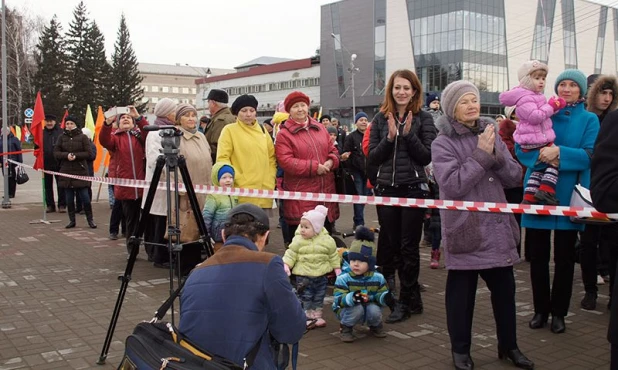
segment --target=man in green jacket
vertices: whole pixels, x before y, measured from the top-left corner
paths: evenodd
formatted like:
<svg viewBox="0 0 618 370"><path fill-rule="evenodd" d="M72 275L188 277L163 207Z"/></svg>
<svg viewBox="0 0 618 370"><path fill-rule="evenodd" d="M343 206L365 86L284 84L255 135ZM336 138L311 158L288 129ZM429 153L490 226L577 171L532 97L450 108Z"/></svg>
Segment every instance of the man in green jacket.
<svg viewBox="0 0 618 370"><path fill-rule="evenodd" d="M210 146L213 164L216 162L216 158L218 142L223 127L236 121L235 117L231 112L228 106L229 96L224 90L216 89L211 89L207 97L208 108L211 114L211 122L205 129L204 133Z"/></svg>

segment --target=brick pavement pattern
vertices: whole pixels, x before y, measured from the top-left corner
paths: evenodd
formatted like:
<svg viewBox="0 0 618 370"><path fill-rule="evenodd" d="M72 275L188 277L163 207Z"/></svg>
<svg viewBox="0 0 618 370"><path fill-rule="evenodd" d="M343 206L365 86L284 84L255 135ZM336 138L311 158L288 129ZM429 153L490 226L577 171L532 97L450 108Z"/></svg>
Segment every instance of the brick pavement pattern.
<svg viewBox="0 0 618 370"><path fill-rule="evenodd" d="M62 221L49 225L28 223L41 217L41 206L34 204L14 204L12 209L0 211L0 369L115 369L122 356L126 337L137 323L151 318L154 311L169 294L168 271L151 267L142 248L138 258L120 316L106 366L96 365L120 285L117 276L123 274L126 264L126 250L122 240L109 241L107 235L110 208L105 201L93 205L97 230L88 229L84 216L77 216L77 229L65 230L66 214L50 214L47 219ZM423 294L425 312L399 324L385 325L388 336L382 340L368 335L367 328L356 328L357 342L345 345L338 339L338 323L330 309L326 309L327 328L311 330L300 343L299 369L452 369L450 347L445 318L444 293L446 269L429 270L429 248L421 248L421 280L428 290ZM565 334L554 335L548 329L532 330L526 325L533 313L528 265L523 263L516 266L518 331L519 346L526 355L536 363L538 369L609 369L609 346L606 340L608 285L600 286L597 311L583 311L578 306L583 293L580 270L576 267L574 292ZM478 369L501 369L513 368L511 364L498 360L495 329L488 290L480 279L474 320L472 356ZM269 251L282 254L284 250L280 230L275 228L274 218ZM337 228L346 232L352 225L352 207L344 204ZM375 207L368 207L366 219L372 222L367 226L377 226ZM330 290L326 305L333 301Z"/></svg>

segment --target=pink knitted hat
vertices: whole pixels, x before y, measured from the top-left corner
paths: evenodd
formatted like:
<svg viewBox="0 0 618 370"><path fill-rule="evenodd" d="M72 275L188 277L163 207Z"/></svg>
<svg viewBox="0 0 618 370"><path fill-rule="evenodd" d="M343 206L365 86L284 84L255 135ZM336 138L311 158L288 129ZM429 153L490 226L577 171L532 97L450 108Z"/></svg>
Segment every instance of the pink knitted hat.
<svg viewBox="0 0 618 370"><path fill-rule="evenodd" d="M305 219L309 221L313 227L315 233L318 234L320 233L323 227L328 211L326 207L322 205L318 205L315 209L305 212L301 218L301 219Z"/></svg>

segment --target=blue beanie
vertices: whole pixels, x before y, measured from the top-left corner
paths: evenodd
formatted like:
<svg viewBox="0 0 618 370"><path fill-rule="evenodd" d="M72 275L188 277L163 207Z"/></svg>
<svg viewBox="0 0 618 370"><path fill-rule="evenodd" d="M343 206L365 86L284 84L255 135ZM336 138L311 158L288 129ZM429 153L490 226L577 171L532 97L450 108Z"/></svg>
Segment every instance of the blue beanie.
<svg viewBox="0 0 618 370"><path fill-rule="evenodd" d="M365 118L368 120L368 115L364 112L360 112L355 115L355 117L354 122L356 123L359 119L364 117Z"/></svg>
<svg viewBox="0 0 618 370"><path fill-rule="evenodd" d="M434 93L426 93L426 106L429 107L432 102L437 100L438 101L440 100L438 94Z"/></svg>
<svg viewBox="0 0 618 370"><path fill-rule="evenodd" d="M586 96L588 86L587 85L587 79L585 75L579 70L575 69L568 69L560 73L556 79L554 88L557 95L558 93L558 86L562 81L567 80L571 80L575 82L579 86L580 90L580 98Z"/></svg>
<svg viewBox="0 0 618 370"><path fill-rule="evenodd" d="M232 175L233 178L235 176L235 172L232 166L225 164L227 165L223 165L219 170L217 174L217 180L220 181L221 177L226 173L228 173Z"/></svg>

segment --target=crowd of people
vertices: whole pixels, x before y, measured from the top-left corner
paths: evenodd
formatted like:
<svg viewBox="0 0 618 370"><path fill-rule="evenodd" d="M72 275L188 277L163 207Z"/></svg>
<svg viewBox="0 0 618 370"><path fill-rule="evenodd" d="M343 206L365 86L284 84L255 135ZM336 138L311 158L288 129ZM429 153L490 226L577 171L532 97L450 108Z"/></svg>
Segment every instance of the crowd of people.
<svg viewBox="0 0 618 370"><path fill-rule="evenodd" d="M354 342L354 325L366 323L375 337L384 338L383 322L394 324L423 313L419 244L432 245L430 268L439 268L442 253L448 274L445 293L446 319L455 369L473 369L471 335L478 276L490 289L498 342L498 356L521 368L533 369L535 364L518 349L515 303L516 284L512 267L522 258L530 262L534 315L528 324L532 330L545 327L551 315L551 332L563 334L572 293L575 261L579 257L586 292L580 304L584 310L596 309L598 275L607 276L613 290L618 256L617 225L585 225L572 222L568 217L524 215L376 206L380 230L377 243L365 225L364 204L355 204L352 222L357 234L349 250L339 250L333 237L340 212L338 203L198 194L198 203L216 253L203 263L197 222L185 193L181 193L177 204L183 249L180 256L182 274L189 277L182 298L180 330L206 349L239 361L256 345L259 349L258 362L269 368L267 334L286 344L298 341L306 329L327 326L322 313L329 273L335 275L333 308L340 323L342 342ZM279 104L273 117L262 124L257 119L257 98L242 94L230 105L226 91L211 89L207 99L211 116L199 118L194 107L161 98L155 108L155 125L175 126L181 134L177 139L180 154L184 156L194 185L336 194L338 177L350 175L355 194L405 198L440 199L568 206L574 185L589 187L592 175L592 195L599 210L614 211L616 181L609 184L594 171L617 171L604 168L607 161L598 160L595 145L600 128L609 132L602 142L607 159L618 154L615 141L608 141L617 122L618 82L615 76L585 76L580 70L566 70L556 75L553 98L545 99L547 65L531 60L518 69L519 86L501 94L500 101L509 107L497 118L481 117L481 93L468 81L453 81L440 94L424 93L420 79L410 70L396 70L390 77L378 113L354 112L355 131L347 133L334 117L324 115L317 120L310 113L311 97L294 90ZM142 130L149 123L131 106L130 112L107 118L98 138L111 155L109 177L151 181L162 137ZM135 234L139 218L148 218L144 239L148 258L157 267L168 268L171 261L166 248L167 204L164 191L158 190L149 215L142 212L144 201L141 188L114 186L110 240L118 236L120 220L124 218L126 239ZM46 117L45 142L54 143L52 155L45 149L45 169L87 176L91 142L71 116L62 131L51 117ZM89 226L95 228L87 181L58 177L58 204L54 203L52 175L46 185L48 211L69 211L69 227L76 227L74 197L80 199ZM286 249L283 257L264 252L276 207ZM618 355L618 327L611 331L612 353ZM549 259L553 247L555 269L551 285ZM618 308L610 303L613 324L618 325ZM391 308L383 321L381 307ZM241 263L246 274L236 273ZM521 248L522 226L526 235ZM289 281L296 285L297 298Z"/></svg>

